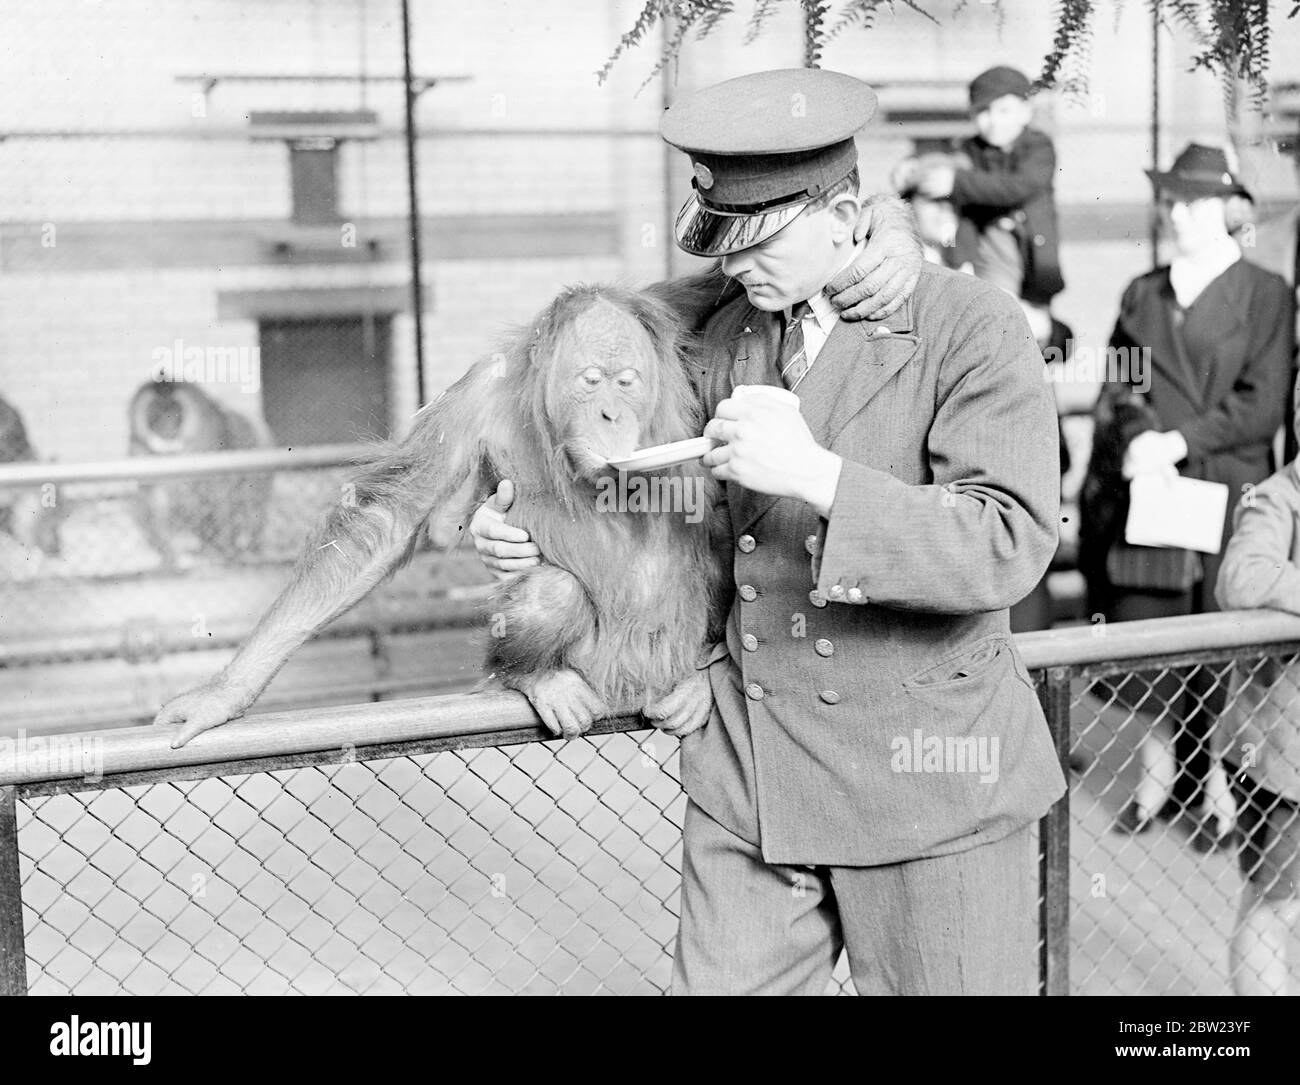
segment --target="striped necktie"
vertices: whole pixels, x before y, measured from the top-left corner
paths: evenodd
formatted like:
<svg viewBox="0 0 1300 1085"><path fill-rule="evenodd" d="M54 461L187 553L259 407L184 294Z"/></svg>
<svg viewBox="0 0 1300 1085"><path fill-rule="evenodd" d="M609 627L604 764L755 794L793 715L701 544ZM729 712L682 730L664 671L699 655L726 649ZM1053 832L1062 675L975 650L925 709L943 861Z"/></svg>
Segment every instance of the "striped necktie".
<svg viewBox="0 0 1300 1085"><path fill-rule="evenodd" d="M809 370L811 363L807 352L803 327L803 318L810 310L810 305L806 301L793 305L790 318L786 324L782 340L780 359L780 371L782 380L786 388L793 391Z"/></svg>

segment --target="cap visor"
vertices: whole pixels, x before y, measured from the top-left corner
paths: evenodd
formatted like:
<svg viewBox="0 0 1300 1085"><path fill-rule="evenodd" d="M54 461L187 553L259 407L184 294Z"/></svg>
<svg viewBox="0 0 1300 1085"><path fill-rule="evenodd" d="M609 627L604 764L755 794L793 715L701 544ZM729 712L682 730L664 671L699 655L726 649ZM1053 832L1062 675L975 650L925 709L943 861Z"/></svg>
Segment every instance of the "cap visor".
<svg viewBox="0 0 1300 1085"><path fill-rule="evenodd" d="M700 256L719 257L743 250L759 243L776 233L801 213L807 205L806 201L756 214L738 215L716 212L703 207L693 195L681 209L676 221L675 234L679 247L689 253Z"/></svg>

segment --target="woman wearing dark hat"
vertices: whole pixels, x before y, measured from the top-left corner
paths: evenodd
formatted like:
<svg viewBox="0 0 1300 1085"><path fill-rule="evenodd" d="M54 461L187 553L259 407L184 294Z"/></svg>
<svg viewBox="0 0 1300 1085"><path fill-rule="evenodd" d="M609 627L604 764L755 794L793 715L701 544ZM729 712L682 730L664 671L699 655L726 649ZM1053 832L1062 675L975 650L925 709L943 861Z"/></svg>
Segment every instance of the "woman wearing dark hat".
<svg viewBox="0 0 1300 1085"><path fill-rule="evenodd" d="M1125 292L1111 342L1118 359L1128 359L1126 380L1104 384L1097 403L1093 452L1081 498L1080 567L1088 581L1090 610L1114 622L1216 611L1213 591L1222 555L1180 549L1133 546L1124 541L1129 479L1146 472L1171 472L1228 485L1231 500L1272 474L1271 444L1284 415L1294 341L1293 299L1282 279L1245 261L1228 231L1224 208L1229 197L1247 194L1221 149L1191 144L1178 157L1168 172L1149 171L1176 253L1170 263L1132 281ZM1176 730L1173 753L1153 730L1140 746L1143 776L1116 826L1129 832L1144 832L1156 815L1192 814L1197 821L1192 845L1203 852L1225 841L1233 828L1234 809L1224 773L1210 749L1210 733L1224 702L1223 684L1207 670L1194 668L1132 675L1116 684L1115 699L1157 724L1168 718ZM1232 527L1230 515L1223 526L1224 545Z"/></svg>

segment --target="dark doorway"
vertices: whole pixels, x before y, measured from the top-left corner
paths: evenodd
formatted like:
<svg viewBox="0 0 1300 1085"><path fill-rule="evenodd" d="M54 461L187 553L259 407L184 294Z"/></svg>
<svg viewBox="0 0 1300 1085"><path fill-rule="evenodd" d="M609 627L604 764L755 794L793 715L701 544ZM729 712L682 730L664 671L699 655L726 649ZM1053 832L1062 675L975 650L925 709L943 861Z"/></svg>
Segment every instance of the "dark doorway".
<svg viewBox="0 0 1300 1085"><path fill-rule="evenodd" d="M326 140L319 145L295 145L291 147L291 178L293 201L293 221L305 225L333 224L340 221L337 205L337 142Z"/></svg>
<svg viewBox="0 0 1300 1085"><path fill-rule="evenodd" d="M260 324L262 389L265 419L278 445L287 446L354 442L389 436L388 378L390 333L390 317L359 316L303 319L264 319Z"/></svg>

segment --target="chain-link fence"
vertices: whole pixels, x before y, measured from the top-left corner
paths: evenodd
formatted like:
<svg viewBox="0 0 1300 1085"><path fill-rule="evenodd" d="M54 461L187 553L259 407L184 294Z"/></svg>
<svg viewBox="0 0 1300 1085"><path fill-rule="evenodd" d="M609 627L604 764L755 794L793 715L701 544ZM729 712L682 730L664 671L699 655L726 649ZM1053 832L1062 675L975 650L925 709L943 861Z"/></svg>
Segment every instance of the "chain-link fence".
<svg viewBox="0 0 1300 1085"><path fill-rule="evenodd" d="M234 724L215 732L202 765L149 730L47 742L0 776L0 805L10 803L12 829L0 811L0 953L21 951L32 992L654 992L666 988L677 915L682 809L675 742L628 718L573 742L545 741L518 698L503 693L279 715L268 729ZM1287 668L1300 658L1298 623L1280 616L1237 614L1111 626L1101 637L1079 628L1020 638L1059 744L1088 761L1063 802L1041 823L1040 977L1048 993L1227 994L1233 959L1274 974L1286 949L1237 930L1243 884L1235 848L1194 851L1182 826L1156 819L1146 833L1117 832L1116 821L1140 785L1140 745L1152 733L1148 700L1118 708L1117 687L1224 689L1221 720L1256 725L1269 744L1284 738L1285 716L1259 714L1291 686ZM1253 755L1240 742L1211 759L1250 773ZM1166 718L1188 711L1161 694ZM842 961L833 988L851 990ZM1188 640L1219 645L1194 651L1178 645Z"/></svg>
<svg viewBox="0 0 1300 1085"><path fill-rule="evenodd" d="M1068 837L1068 874L1061 879L1061 892L1069 892L1070 951L1068 957L1069 990L1085 994L1253 994L1296 986L1300 968L1289 910L1295 910L1297 841L1295 724L1297 643L1290 618L1255 611L1107 625L1024 638L1027 660L1053 658L1041 678L1049 719L1070 751L1072 786L1069 818L1052 838ZM1065 917L1061 915L1059 937L1065 938Z"/></svg>
<svg viewBox="0 0 1300 1085"><path fill-rule="evenodd" d="M615 734L601 739L453 752L41 797L22 802L19 819L31 993L574 993L647 993L665 987L675 928L682 806L675 755L660 765L664 739Z"/></svg>
<svg viewBox="0 0 1300 1085"><path fill-rule="evenodd" d="M180 993L651 994L667 990L677 920L683 811L676 742L651 730L558 742L459 750L210 778L25 796L16 804L29 991L34 994ZM839 961L827 993L853 993L846 960Z"/></svg>
<svg viewBox="0 0 1300 1085"><path fill-rule="evenodd" d="M20 585L76 581L88 590L97 583L129 577L177 575L194 569L287 562L295 558L308 530L331 503L337 501L344 481L355 469L348 466L348 454L360 448L340 452L323 465L297 465L292 455L279 455L279 464L244 470L220 467L195 477L179 470L158 476L140 471L139 477L97 482L109 464L86 465L84 477L52 482L52 468L29 466L22 472L30 478L30 488L0 491L0 502L10 512L0 532L0 569L5 591L21 601ZM6 616L29 622L33 616L20 604L5 606ZM141 461L146 468L160 466L159 460ZM130 463L120 465L127 476L133 471Z"/></svg>
<svg viewBox="0 0 1300 1085"><path fill-rule="evenodd" d="M7 530L0 530L0 587L0 735L17 727L44 732L144 722L172 695L214 673L244 639L283 586L304 542L331 504L344 500L362 446L319 446L290 453L260 450L193 456L160 456L84 465L0 465L0 505L11 512ZM454 524L433 524L421 535L414 561L299 655L268 693L262 708L466 688L480 678L481 644L466 631L490 577L468 549L445 549L461 537ZM34 525L51 525L44 540Z"/></svg>
<svg viewBox="0 0 1300 1085"><path fill-rule="evenodd" d="M1265 993L1260 986L1295 984L1300 968L1289 923L1273 910L1295 898L1300 845L1300 807L1294 796L1294 741L1287 737L1300 715L1299 654L1283 650L1267 654L1198 653L1141 671L1094 665L1074 683L1071 695L1076 763L1082 771L1073 799L1074 984L1078 992L1180 994ZM1293 795L1290 799L1272 789L1282 786Z"/></svg>

